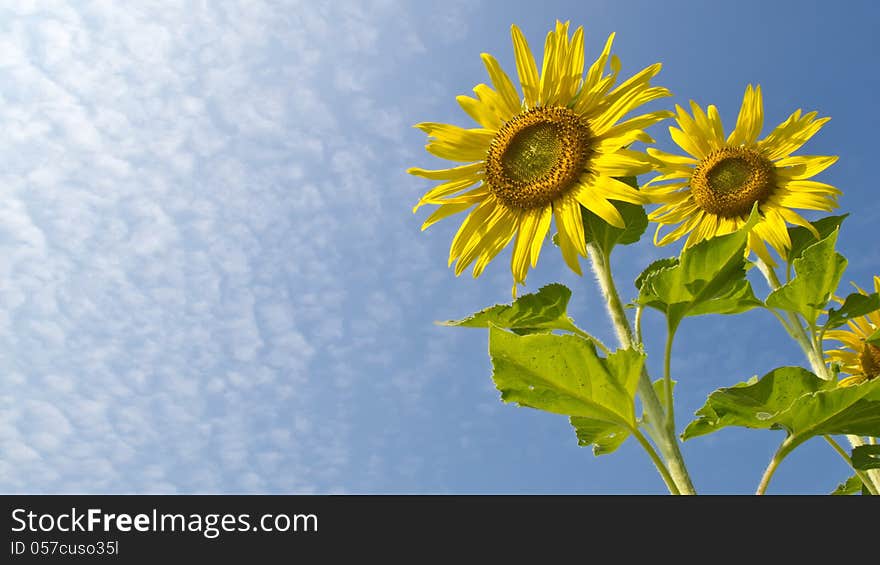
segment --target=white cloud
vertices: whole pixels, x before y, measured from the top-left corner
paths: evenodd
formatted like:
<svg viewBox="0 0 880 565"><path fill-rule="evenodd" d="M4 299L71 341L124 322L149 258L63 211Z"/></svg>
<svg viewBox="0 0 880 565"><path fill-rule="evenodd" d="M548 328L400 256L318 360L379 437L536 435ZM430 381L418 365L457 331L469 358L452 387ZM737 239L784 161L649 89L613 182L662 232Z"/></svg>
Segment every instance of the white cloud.
<svg viewBox="0 0 880 565"><path fill-rule="evenodd" d="M412 240L414 222L400 194L401 136L406 120L382 98L396 64L424 48L409 21L411 7L387 2L313 5L305 2L142 3L136 6L94 2L14 3L0 8L0 65L6 78L0 106L3 198L0 202L0 328L7 337L0 348L0 480L7 492L258 492L348 490L361 424L378 389L412 397L429 385L431 372L409 381L381 369L419 361L422 334L407 335L404 320L416 284L425 290L439 278L412 279L428 265L423 242ZM429 365L439 365L444 352L434 347ZM370 467L380 469L382 456L370 454Z"/></svg>

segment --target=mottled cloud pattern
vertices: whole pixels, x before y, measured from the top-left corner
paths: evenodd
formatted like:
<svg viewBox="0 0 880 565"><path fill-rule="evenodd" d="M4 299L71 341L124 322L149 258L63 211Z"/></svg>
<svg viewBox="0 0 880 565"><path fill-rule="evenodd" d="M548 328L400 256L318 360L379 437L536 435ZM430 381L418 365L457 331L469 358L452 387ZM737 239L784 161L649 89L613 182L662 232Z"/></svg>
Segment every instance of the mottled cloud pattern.
<svg viewBox="0 0 880 565"><path fill-rule="evenodd" d="M394 414L415 404L439 372L453 340L428 322L443 315L425 310L409 332L402 331L422 295L447 278L441 261L430 260L409 210L416 194L404 187L402 137L410 123L376 94L392 66L402 64L425 49L408 24L406 9L387 2L149 2L126 4L99 0L91 2L14 2L0 8L0 156L0 257L0 490L7 492L318 492L391 489L421 464L418 457L390 449L401 440L393 422L375 414ZM455 22L463 6L431 7L441 21Z"/></svg>

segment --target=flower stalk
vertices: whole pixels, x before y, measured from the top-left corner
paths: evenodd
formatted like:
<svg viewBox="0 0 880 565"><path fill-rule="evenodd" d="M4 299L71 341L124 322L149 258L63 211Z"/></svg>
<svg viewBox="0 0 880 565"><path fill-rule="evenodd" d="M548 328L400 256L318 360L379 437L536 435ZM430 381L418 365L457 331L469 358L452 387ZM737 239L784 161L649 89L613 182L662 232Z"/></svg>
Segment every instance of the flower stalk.
<svg viewBox="0 0 880 565"><path fill-rule="evenodd" d="M643 370L638 385L638 392L647 422L649 434L656 443L665 460L669 472L680 494L696 494L694 487L682 456L674 430L664 425L666 414L650 380L647 370ZM612 275L609 255L594 242L587 244L588 253L619 342L622 348L636 347L642 349L641 341L636 341Z"/></svg>

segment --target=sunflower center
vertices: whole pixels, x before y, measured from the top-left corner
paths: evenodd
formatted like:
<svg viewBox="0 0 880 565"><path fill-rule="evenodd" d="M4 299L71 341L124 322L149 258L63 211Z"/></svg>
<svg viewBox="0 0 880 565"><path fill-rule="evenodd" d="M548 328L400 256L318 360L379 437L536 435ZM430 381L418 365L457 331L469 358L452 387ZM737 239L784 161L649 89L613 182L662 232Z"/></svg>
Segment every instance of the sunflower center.
<svg viewBox="0 0 880 565"><path fill-rule="evenodd" d="M724 147L714 151L704 158L695 168L691 180L691 189L697 203L704 211L723 217L739 217L749 213L755 202L763 203L775 190L775 168L772 162L755 150L741 147Z"/></svg>
<svg viewBox="0 0 880 565"><path fill-rule="evenodd" d="M504 124L491 143L486 160L486 174L487 184L497 198L509 207L517 209L532 209L545 206L572 187L585 171L591 152L590 142L592 137L586 120L569 109L561 107L536 107L515 117Z"/></svg>
<svg viewBox="0 0 880 565"><path fill-rule="evenodd" d="M868 379L872 379L880 376L880 348L872 344L865 344L865 345L859 357L859 359L862 370Z"/></svg>

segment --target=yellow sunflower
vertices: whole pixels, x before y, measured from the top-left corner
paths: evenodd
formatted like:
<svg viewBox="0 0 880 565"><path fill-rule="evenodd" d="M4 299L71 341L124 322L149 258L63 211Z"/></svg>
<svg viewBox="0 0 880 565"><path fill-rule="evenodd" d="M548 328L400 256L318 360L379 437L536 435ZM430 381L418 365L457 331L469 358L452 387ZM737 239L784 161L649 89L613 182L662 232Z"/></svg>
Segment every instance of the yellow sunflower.
<svg viewBox="0 0 880 565"><path fill-rule="evenodd" d="M648 153L658 161L659 176L651 180L643 190L654 202L663 204L648 216L658 224L654 240L656 245L665 245L688 235L685 248L707 239L736 231L745 224L754 204L758 203L762 218L750 233L748 245L766 264L774 265L765 241L785 259L791 246L786 223L803 226L819 237L812 225L793 209L829 211L837 206L838 188L809 179L836 162L837 156L791 156L831 118L817 118L816 111L802 115L800 108L761 141L757 140L763 125L763 106L761 88L749 85L746 90L735 128L726 138L717 108L711 104L706 111L691 100L692 115L676 104L678 128L669 127L672 140L691 156L681 156L649 148ZM661 238L659 233L665 225L681 224Z"/></svg>
<svg viewBox="0 0 880 565"><path fill-rule="evenodd" d="M842 372L851 375L839 381L839 386L849 386L862 383L880 376L880 348L876 344L866 343L866 339L880 329L880 311L875 311L863 317L847 321L850 330L830 330L825 335L826 339L834 340L843 343L844 347L824 352L828 360L839 362ZM874 291L880 293L880 277L874 276ZM861 289L857 289L863 294L868 294Z"/></svg>
<svg viewBox="0 0 880 565"><path fill-rule="evenodd" d="M552 220L555 216L559 247L568 266L581 275L578 256L587 256L581 212L582 205L612 225L624 227L624 220L610 201L615 200L640 204L647 202L640 192L614 178L642 174L653 169L648 156L626 148L635 141L654 142L642 129L672 115L663 110L620 121L623 116L646 102L670 95L667 89L649 85L662 66L653 64L614 88L621 67L617 57L610 54L614 33L609 37L600 56L584 75L584 34L581 26L569 37L569 24L557 22L555 29L547 34L540 74L526 39L516 26L511 26L516 65L523 94L521 98L510 78L490 54L481 54L492 85L480 84L473 89L477 97L457 96L460 106L482 127L469 129L441 123L422 123L415 126L430 135L426 150L439 158L466 164L441 170L409 169L408 173L441 182L421 198L413 211L428 203L440 206L424 222L422 230L442 219L471 208L450 245L449 266L454 262L456 276L474 262L473 277L478 277L491 260L515 238L511 263L514 298L518 284L524 284L530 264L534 268Z"/></svg>

